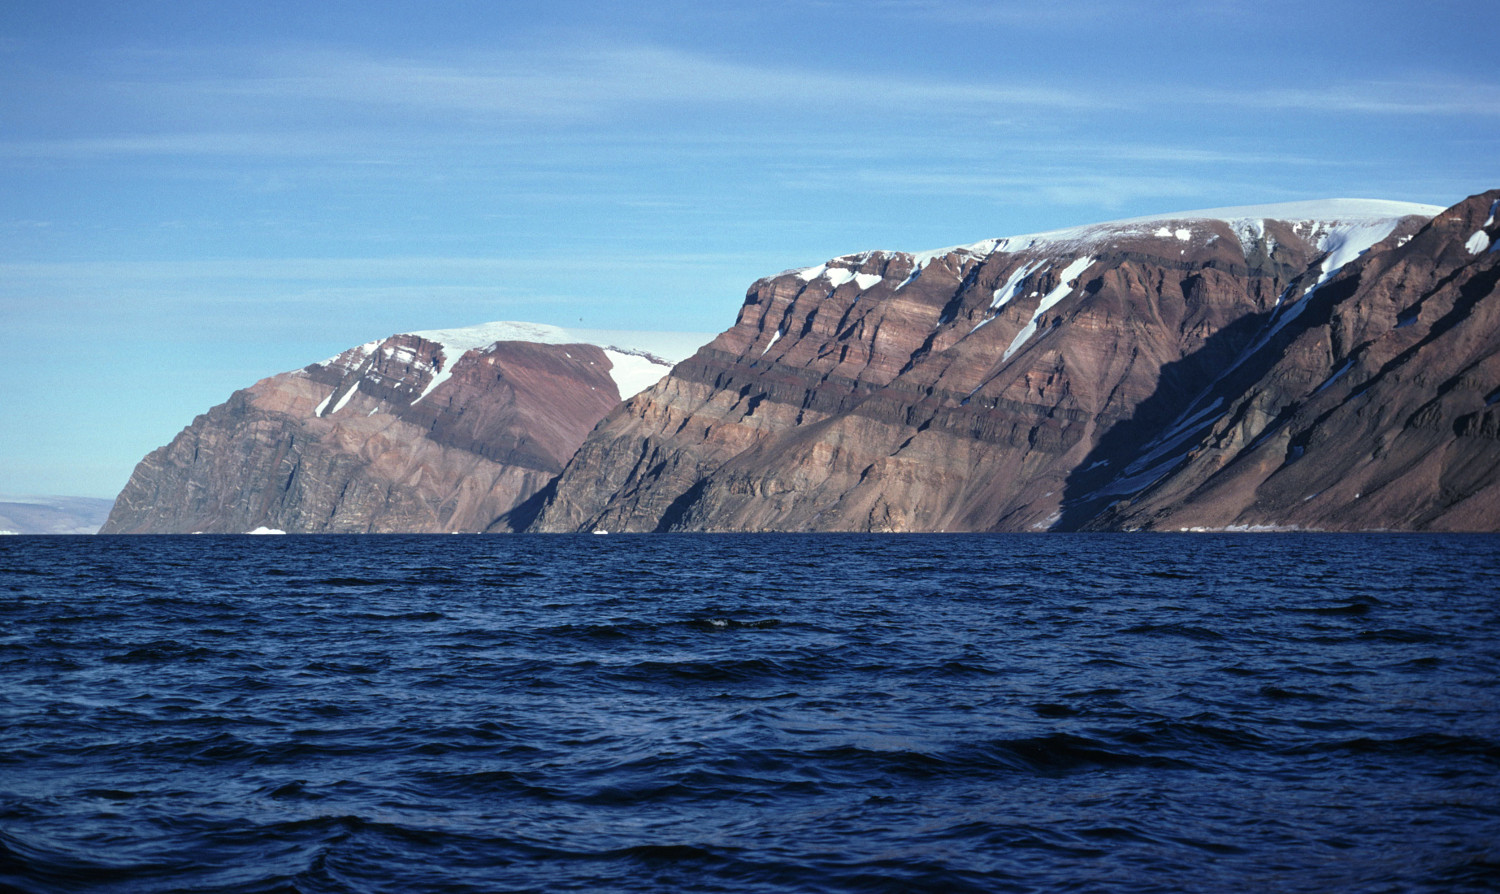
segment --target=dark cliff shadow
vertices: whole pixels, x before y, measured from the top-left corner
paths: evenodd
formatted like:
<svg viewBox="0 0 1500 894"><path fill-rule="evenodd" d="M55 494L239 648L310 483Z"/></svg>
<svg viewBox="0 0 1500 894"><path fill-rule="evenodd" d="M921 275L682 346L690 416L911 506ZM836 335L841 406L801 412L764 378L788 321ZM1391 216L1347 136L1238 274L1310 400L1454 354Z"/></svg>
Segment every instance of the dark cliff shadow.
<svg viewBox="0 0 1500 894"><path fill-rule="evenodd" d="M663 513L654 531L656 533L667 533L680 523L701 497L708 483L707 477L701 477L689 489L675 499Z"/></svg>
<svg viewBox="0 0 1500 894"><path fill-rule="evenodd" d="M561 475L552 478L544 487L491 522L485 529L485 533L525 533L534 522L548 502L555 496Z"/></svg>
<svg viewBox="0 0 1500 894"><path fill-rule="evenodd" d="M1176 454L1178 463L1210 427L1283 358L1286 347L1304 331L1329 324L1337 307L1355 293L1362 277L1357 273L1326 284L1301 300L1310 303L1248 356L1241 356L1261 338L1273 321L1271 311L1246 315L1212 334L1198 350L1162 367L1157 390L1139 404L1132 416L1111 426L1065 481L1061 515L1049 531L1078 531L1115 503L1133 498L1173 469L1130 490L1100 496L1098 491L1127 478L1123 472L1155 445L1157 438L1188 418L1185 413L1203 413L1203 417L1173 433L1181 445ZM1273 430L1298 409L1302 395L1291 395L1265 431ZM1217 400L1223 401L1213 412L1202 412Z"/></svg>

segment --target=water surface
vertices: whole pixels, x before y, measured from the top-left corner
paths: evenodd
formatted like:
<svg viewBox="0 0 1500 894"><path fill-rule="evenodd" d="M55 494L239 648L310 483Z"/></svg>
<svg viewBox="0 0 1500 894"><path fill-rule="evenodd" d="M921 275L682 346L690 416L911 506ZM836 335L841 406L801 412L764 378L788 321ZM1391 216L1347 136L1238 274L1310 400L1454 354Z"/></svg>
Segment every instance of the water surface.
<svg viewBox="0 0 1500 894"><path fill-rule="evenodd" d="M23 891L724 891L1491 891L1500 881L1500 538L1484 536L1094 536L606 536L0 538L0 887Z"/></svg>

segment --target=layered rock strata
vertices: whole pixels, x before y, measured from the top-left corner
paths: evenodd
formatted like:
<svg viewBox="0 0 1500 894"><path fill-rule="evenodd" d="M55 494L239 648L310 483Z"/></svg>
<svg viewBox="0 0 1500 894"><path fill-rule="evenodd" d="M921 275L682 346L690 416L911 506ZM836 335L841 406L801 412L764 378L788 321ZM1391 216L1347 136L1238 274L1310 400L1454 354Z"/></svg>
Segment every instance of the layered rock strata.
<svg viewBox="0 0 1500 894"><path fill-rule="evenodd" d="M532 530L674 531L679 530L1025 531L1094 528L1264 527L1494 529L1495 406L1500 374L1496 359L1493 192L1451 208L1353 200L1196 212L997 240L927 253L866 252L754 283L734 325L644 393L611 412L586 440L558 481Z"/></svg>
<svg viewBox="0 0 1500 894"><path fill-rule="evenodd" d="M293 532L431 532L509 530L508 514L556 476L592 427L626 395L654 383L701 338L647 333L601 333L508 323L462 329L402 334L354 348L326 361L260 381L200 416L170 443L144 458L117 500L101 533L245 532L260 529Z"/></svg>
<svg viewBox="0 0 1500 894"><path fill-rule="evenodd" d="M1267 529L1500 531L1500 239L1499 190L1472 198L1440 214L1411 239L1388 240L1329 277L1297 303L1279 308L1258 340L1202 390L1189 414L1202 407L1207 415L1157 446L1170 470L1145 488L1114 487L1128 497L1085 523L1094 529Z"/></svg>

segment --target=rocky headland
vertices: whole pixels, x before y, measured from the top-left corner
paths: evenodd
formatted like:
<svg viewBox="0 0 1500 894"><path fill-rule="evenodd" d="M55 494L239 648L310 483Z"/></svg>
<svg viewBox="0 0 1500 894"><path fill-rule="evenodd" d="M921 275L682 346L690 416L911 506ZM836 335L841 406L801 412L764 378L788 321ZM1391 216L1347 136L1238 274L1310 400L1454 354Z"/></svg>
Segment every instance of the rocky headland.
<svg viewBox="0 0 1500 894"><path fill-rule="evenodd" d="M514 529L508 514L555 478L592 427L623 398L652 384L703 338L695 335L577 331L532 324L498 323L460 329L400 334L351 349L325 361L262 380L200 416L170 443L144 458L121 493L101 533L239 533L261 529L303 533L466 532Z"/></svg>

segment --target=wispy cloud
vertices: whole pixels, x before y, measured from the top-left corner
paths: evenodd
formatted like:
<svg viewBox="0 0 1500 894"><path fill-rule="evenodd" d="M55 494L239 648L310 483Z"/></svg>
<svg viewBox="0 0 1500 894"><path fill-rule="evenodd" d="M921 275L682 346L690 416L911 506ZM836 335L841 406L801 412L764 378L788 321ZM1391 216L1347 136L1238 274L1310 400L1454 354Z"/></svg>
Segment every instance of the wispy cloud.
<svg viewBox="0 0 1500 894"><path fill-rule="evenodd" d="M1224 103L1265 109L1381 116L1461 116L1500 117L1500 82L1416 76L1410 79L1331 82L1317 87L1269 87L1257 90L1206 91L1196 96L1203 103Z"/></svg>
<svg viewBox="0 0 1500 894"><path fill-rule="evenodd" d="M327 52L286 54L274 58L274 70L261 76L201 82L182 86L216 96L319 100L424 110L442 110L549 118L614 116L647 106L722 106L795 108L804 111L879 102L883 111L934 102L1005 106L1085 107L1099 105L1100 98L1084 92L1035 83L958 83L888 75L747 64L658 47L627 47L607 49L472 55L458 63Z"/></svg>
<svg viewBox="0 0 1500 894"><path fill-rule="evenodd" d="M0 158L84 159L116 156L323 157L385 161L405 153L493 144L533 128L567 128L572 148L585 132L621 137L633 129L652 133L653 151L670 154L713 143L791 143L808 136L832 145L841 137L858 152L913 139L916 134L974 144L1025 129L1041 146L1064 143L1083 131L1114 131L1124 115L1183 126L1190 116L1232 107L1265 114L1344 114L1369 118L1500 117L1500 80L1422 76L1403 79L1334 81L1315 87L1269 81L1263 86L1188 86L1139 80L1108 83L980 74L960 79L878 69L761 63L658 46L587 46L418 57L307 48L232 53L211 61L189 52L167 61L151 56L134 59L135 71L99 86L93 100L124 103L103 132L0 140ZM882 7L905 14L1026 16L1034 5L913 0ZM1046 5L1047 15L1088 16L1098 3L1084 1ZM1216 161L1213 147L1187 145L1176 151L1185 163ZM1243 4L1228 2L1219 14L1233 15Z"/></svg>

